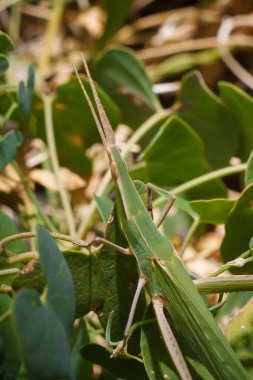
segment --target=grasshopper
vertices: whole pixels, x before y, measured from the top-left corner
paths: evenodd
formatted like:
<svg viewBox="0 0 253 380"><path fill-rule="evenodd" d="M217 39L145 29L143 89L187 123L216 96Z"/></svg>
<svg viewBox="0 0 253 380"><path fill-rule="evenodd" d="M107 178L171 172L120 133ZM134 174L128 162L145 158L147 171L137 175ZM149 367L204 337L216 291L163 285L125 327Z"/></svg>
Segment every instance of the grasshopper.
<svg viewBox="0 0 253 380"><path fill-rule="evenodd" d="M124 334L124 339L115 350L115 354L121 351L125 345L132 322L135 309L141 290L145 286L151 298L159 327L166 347L180 377L185 380L193 379L164 313L164 308L166 308L177 330L183 334L188 344L195 353L199 360L216 379L232 380L247 379L247 374L230 346L194 285L182 261L176 252L171 242L161 234L158 228L162 218L155 224L152 219L133 183L129 175L127 166L116 144L114 133L100 100L84 57L83 58L86 74L91 87L97 110L93 106L76 69L75 71L85 97L89 105L108 156L111 174L116 186L116 204L120 227L128 242L130 248L125 253L132 253L137 260L140 276Z"/></svg>

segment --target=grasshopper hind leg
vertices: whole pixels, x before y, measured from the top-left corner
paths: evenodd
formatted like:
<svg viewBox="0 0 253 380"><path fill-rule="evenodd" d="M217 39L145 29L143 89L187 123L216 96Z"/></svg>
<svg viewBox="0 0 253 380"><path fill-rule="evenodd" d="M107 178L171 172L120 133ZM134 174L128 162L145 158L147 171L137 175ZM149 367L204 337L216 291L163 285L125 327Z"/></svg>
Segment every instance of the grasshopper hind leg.
<svg viewBox="0 0 253 380"><path fill-rule="evenodd" d="M163 308L164 307L162 299L157 295L153 295L152 301L157 321L166 347L177 371L180 376L182 380L192 380L192 378L188 368L178 344L164 313Z"/></svg>

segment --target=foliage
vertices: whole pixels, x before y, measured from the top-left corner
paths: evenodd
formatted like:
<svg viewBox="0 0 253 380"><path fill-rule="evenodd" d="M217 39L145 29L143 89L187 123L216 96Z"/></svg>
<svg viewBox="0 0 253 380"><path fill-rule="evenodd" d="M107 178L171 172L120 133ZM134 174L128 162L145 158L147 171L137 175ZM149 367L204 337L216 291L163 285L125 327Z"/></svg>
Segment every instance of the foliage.
<svg viewBox="0 0 253 380"><path fill-rule="evenodd" d="M14 88L5 87L7 80L4 76L9 68L8 51L15 46L7 34L0 32L1 118L0 163L1 178L5 181L15 173L11 179L15 184L4 199L4 189L0 187L2 195L0 217L1 258L0 319L0 375L4 380L33 378L42 380L65 379L93 379L92 363L99 364L102 369L99 379L178 379L177 374L163 344L149 304L149 299L143 294L138 305L127 353L111 358L111 349L108 340L117 341L122 338L138 279L138 269L134 257L120 254L113 248L102 244L90 250L82 239L88 230L99 231L103 221L104 238L126 248L127 242L120 229L116 210L110 197L113 186L106 175L97 190L85 219L74 218L75 236L71 236L68 220L69 213L74 216L76 203L74 193L69 194L61 181L60 166L65 166L86 178L92 174L92 161L87 149L99 140L89 107L83 98L77 80L73 78L58 86L52 98L50 112L46 113L45 94L35 84L36 67L30 66L27 71L27 81L22 81ZM209 229L222 224L225 231L221 246L221 257L224 263L233 261L241 255L246 259L244 266L231 268L234 273L251 274L253 216L252 205L253 194L252 123L252 97L228 82L220 81L218 95L208 88L199 72L194 71L186 74L181 80L173 110L166 110L152 90L152 84L145 67L130 49L114 47L101 52L90 65L101 100L114 129L120 124L126 124L134 130L130 142L122 149L131 164L130 171L132 178L154 183L158 187L154 205L155 210L160 210L167 201L164 190L171 191L178 196L174 215L166 217L163 232L170 239L171 234L183 237L181 255L192 240ZM250 341L252 318L252 292L229 297L227 303L217 314L218 320L232 315L236 307L241 309L241 314L235 317L224 328L227 338L248 372L253 374L252 359L252 344L244 344ZM44 159L38 163L53 172L59 191L55 193L46 187L41 191L29 180L30 170L25 167L23 151L28 137L39 138L43 146ZM107 20L108 28L98 41L98 46L103 46L118 30L132 2L126 1L116 23L110 0L103 3L110 16ZM186 347L179 333L175 333L195 379L211 379L209 372L194 356L191 347ZM130 153L137 142L142 150L136 156ZM230 192L235 187L238 196L231 199ZM234 157L241 160L240 164L230 165ZM60 165L53 165L57 150ZM83 84L90 94L87 79L83 78ZM98 344L97 335L105 346ZM18 239L28 237L26 242ZM20 235L27 230L29 235ZM241 325L247 326L242 332Z"/></svg>

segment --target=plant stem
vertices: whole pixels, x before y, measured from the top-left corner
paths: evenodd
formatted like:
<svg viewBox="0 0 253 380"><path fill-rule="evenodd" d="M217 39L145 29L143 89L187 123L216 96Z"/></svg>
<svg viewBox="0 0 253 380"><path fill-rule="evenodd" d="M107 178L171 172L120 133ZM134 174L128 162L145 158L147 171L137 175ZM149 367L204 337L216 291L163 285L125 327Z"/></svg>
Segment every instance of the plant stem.
<svg viewBox="0 0 253 380"><path fill-rule="evenodd" d="M36 237L36 232L22 232L20 233L11 235L6 237L0 241L0 252L3 251L5 245L11 242L16 240L28 238L32 238ZM56 232L49 232L50 234L53 238L61 240L72 243L74 245L85 248L89 245L86 241L79 239L74 238L74 237Z"/></svg>
<svg viewBox="0 0 253 380"><path fill-rule="evenodd" d="M52 16L51 16L46 29L44 40L43 49L41 54L39 68L38 70L40 74L41 79L42 79L46 76L48 67L49 67L50 59L51 52L53 51L53 43L60 27L62 17L64 9L64 1L54 1L53 4Z"/></svg>
<svg viewBox="0 0 253 380"><path fill-rule="evenodd" d="M238 165L225 167L226 168L219 169L203 175L193 179L178 186L170 190L174 195L177 195L203 184L215 179L221 178L232 174L239 173L245 171L247 167L247 163L243 163ZM166 199L165 197L161 196L154 201L154 207L159 207Z"/></svg>
<svg viewBox="0 0 253 380"><path fill-rule="evenodd" d="M183 257L184 252L188 244L195 232L199 225L199 218L195 218L197 219L194 219L192 224L184 240L179 253L180 256Z"/></svg>
<svg viewBox="0 0 253 380"><path fill-rule="evenodd" d="M12 163L15 170L18 175L25 190L32 203L35 207L37 211L38 215L45 225L51 230L55 230L55 227L51 221L48 217L44 212L37 198L34 193L31 189L26 178L25 177L21 169L18 164L14 159Z"/></svg>
<svg viewBox="0 0 253 380"><path fill-rule="evenodd" d="M131 150L133 145L140 141L143 136L149 131L156 126L157 123L162 122L167 119L172 112L174 112L174 108L169 110L162 110L158 112L153 115L138 128L131 137L125 145L122 151L122 156L126 157ZM97 208L96 202L93 199L90 204L89 211L86 217L82 222L79 227L77 236L80 238L85 235L92 223L92 221L96 212ZM107 170L100 184L99 188L96 193L99 196L107 194L109 190L109 186L111 178L110 170Z"/></svg>
<svg viewBox="0 0 253 380"><path fill-rule="evenodd" d="M56 147L54 133L53 125L52 108L53 97L49 96L43 95L42 99L44 104L45 124L47 140L48 144L49 154L50 160L51 158L52 167L58 187L61 200L65 213L69 234L73 236L76 235L74 218L69 200L69 197L64 187L63 181L61 176L60 169Z"/></svg>
<svg viewBox="0 0 253 380"><path fill-rule="evenodd" d="M9 268L11 269L6 269L0 270L0 276L5 276L19 273L20 271L20 269L18 268Z"/></svg>
<svg viewBox="0 0 253 380"><path fill-rule="evenodd" d="M215 278L198 279L193 281L198 291L203 294L220 293L238 292L243 291L248 291L253 290L253 276L247 275L238 275L234 276L230 276Z"/></svg>
<svg viewBox="0 0 253 380"><path fill-rule="evenodd" d="M8 257L8 259L6 261L7 264L11 264L19 262L24 262L30 261L39 257L38 253L33 251L29 251L31 252L26 252L16 255Z"/></svg>
<svg viewBox="0 0 253 380"><path fill-rule="evenodd" d="M10 20L9 29L9 33L14 42L18 42L20 33L21 15L22 0L18 0L11 8Z"/></svg>
<svg viewBox="0 0 253 380"><path fill-rule="evenodd" d="M209 276L210 277L215 277L224 272L227 270L228 270L233 267L235 266L229 264L225 264L223 265L219 268L219 269ZM246 251L239 256L238 258L245 258L243 259L247 258L252 255L252 251L250 250L248 250Z"/></svg>

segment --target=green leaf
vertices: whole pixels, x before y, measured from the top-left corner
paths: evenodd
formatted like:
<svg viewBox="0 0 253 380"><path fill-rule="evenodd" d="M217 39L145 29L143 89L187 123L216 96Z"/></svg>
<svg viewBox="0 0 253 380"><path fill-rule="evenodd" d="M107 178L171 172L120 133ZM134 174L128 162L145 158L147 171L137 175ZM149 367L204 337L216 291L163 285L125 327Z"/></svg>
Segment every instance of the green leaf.
<svg viewBox="0 0 253 380"><path fill-rule="evenodd" d="M221 199L214 199L210 200L191 201L190 204L191 208L199 215L199 220L201 223L216 224L225 224L230 213L235 204L235 200Z"/></svg>
<svg viewBox="0 0 253 380"><path fill-rule="evenodd" d="M21 144L22 140L22 136L20 132L18 131L10 131L4 135L0 141L0 173L2 172L6 165L14 159L17 153L18 149Z"/></svg>
<svg viewBox="0 0 253 380"><path fill-rule="evenodd" d="M19 370L21 363L17 338L10 316L0 321L0 335L3 340L3 345L1 345L0 354L3 358L4 364L3 362L4 369L1 375L1 379L6 380L16 380ZM12 301L10 297L5 294L0 294L0 318L7 312L11 310L12 306Z"/></svg>
<svg viewBox="0 0 253 380"><path fill-rule="evenodd" d="M152 90L152 85L145 71L144 67L135 57L130 50L121 48L114 48L107 51L97 59L94 68L94 77L97 81L110 95L115 102L120 107L122 114L123 122L132 127L136 128L150 116L160 108L158 100Z"/></svg>
<svg viewBox="0 0 253 380"><path fill-rule="evenodd" d="M41 261L46 279L48 291L47 292L47 301L55 312L59 319L62 323L66 332L67 336L70 334L74 320L75 310L75 290L73 280L67 264L63 256L55 242L46 229L42 227L38 227L37 231L38 241L38 247Z"/></svg>
<svg viewBox="0 0 253 380"><path fill-rule="evenodd" d="M108 196L98 196L95 194L94 193L94 198L96 202L98 209L105 224L108 220L113 206L113 203Z"/></svg>
<svg viewBox="0 0 253 380"><path fill-rule="evenodd" d="M90 174L91 167L91 163L84 151L94 143L100 141L100 137L88 105L85 99L77 79L73 78L68 82L58 87L57 88L53 105L53 114L54 130L57 149L61 165L66 167L75 172L83 174ZM113 128L117 126L121 119L121 115L120 110L109 97L97 86L98 93ZM44 127L44 113L42 101L38 98L34 100L33 114L39 122L33 130L33 134L40 137L46 142ZM88 81L85 79L81 79L91 99L93 98Z"/></svg>
<svg viewBox="0 0 253 380"><path fill-rule="evenodd" d="M86 323L84 318L80 318L78 328L77 326L72 334L71 354L74 371L75 376L75 380L91 380L93 377L93 371L92 364L88 361L83 359L80 353L80 347L84 345L89 343L89 337Z"/></svg>
<svg viewBox="0 0 253 380"><path fill-rule="evenodd" d="M230 83L220 82L219 85L220 92L227 109L231 116L233 121L237 127L239 131L239 137L237 147L237 155L243 159L241 160L247 160L250 153L251 153L253 145L253 130L252 126L253 110L253 99L247 94L240 89Z"/></svg>
<svg viewBox="0 0 253 380"><path fill-rule="evenodd" d="M0 210L0 240L1 240L6 237L17 233L18 231L17 227L16 226L12 220L4 213ZM15 240L5 245L6 250L15 252L16 254L19 253L26 251L26 246L22 240Z"/></svg>
<svg viewBox="0 0 253 380"><path fill-rule="evenodd" d="M199 134L204 144L206 157L209 163L214 169L227 166L230 159L234 154L237 144L237 134L238 132L221 101L208 89L199 73L195 72L188 74L182 79L181 88L178 96L178 100L181 104L181 107L178 113L184 120L188 122L193 129Z"/></svg>
<svg viewBox="0 0 253 380"><path fill-rule="evenodd" d="M50 304L42 304L36 291L28 289L23 289L18 294L15 300L13 314L22 348L24 355L24 360L30 376L40 380L63 379L74 379L72 369L70 358L69 346L66 334L63 326Z"/></svg>
<svg viewBox="0 0 253 380"><path fill-rule="evenodd" d="M247 167L245 173L245 184L246 186L252 184L253 182L253 151L250 155L247 163Z"/></svg>
<svg viewBox="0 0 253 380"><path fill-rule="evenodd" d="M106 23L104 27L104 32L102 36L98 42L98 45L101 46L102 45L116 33L123 23L124 21L127 17L129 13L129 9L133 2L133 0L118 0L117 2L113 2L110 0L104 0L102 4L103 4L103 7L106 14Z"/></svg>
<svg viewBox="0 0 253 380"><path fill-rule="evenodd" d="M4 74L4 73L9 67L9 61L7 57L5 55L1 54L0 55L0 76Z"/></svg>
<svg viewBox="0 0 253 380"><path fill-rule="evenodd" d="M189 53L176 54L171 56L167 59L163 60L162 63L157 65L154 72L152 76L156 81L168 76L169 75L174 75L190 69L198 65L209 65L217 60L220 56L219 49L213 49L211 50L204 50L199 52Z"/></svg>
<svg viewBox="0 0 253 380"><path fill-rule="evenodd" d="M248 244L252 236L253 226L253 211L252 207L253 191L253 185L249 185L243 192L238 200L236 201L234 206L229 215L225 228L226 233L223 241L221 247L221 254L224 262L231 261L237 258L241 254L248 249ZM230 270L238 273L243 273L251 271L253 267L253 263L247 263L244 267L240 268L234 268Z"/></svg>
<svg viewBox="0 0 253 380"><path fill-rule="evenodd" d="M110 352L103 347L97 344L90 344L82 347L80 351L82 356L87 360L100 365L108 371L117 378L128 380L133 380L131 379L140 380L146 380L147 378L144 368L142 364L136 360L120 356L114 358L110 358Z"/></svg>
<svg viewBox="0 0 253 380"><path fill-rule="evenodd" d="M104 328L106 328L108 317L112 310L114 310L114 314L111 332L112 340L116 341L122 339L123 334L139 277L136 265L136 261L134 257L121 254L107 247L103 246L100 250L88 256L80 252L74 251L65 252L64 256L67 262L72 275L76 291L76 319L92 310L98 314ZM43 277L39 263L32 265L28 264L13 280L12 285L13 289L19 289L23 287L27 287L35 289L41 292L45 284L45 277ZM126 243L119 231L119 226L111 215L105 238L125 247ZM136 312L136 320L140 319L143 312L143 304L144 300L141 296ZM51 273L55 273L55 267L52 265Z"/></svg>
<svg viewBox="0 0 253 380"><path fill-rule="evenodd" d="M252 250L253 250L253 238L252 236L249 242L249 249Z"/></svg>
<svg viewBox="0 0 253 380"><path fill-rule="evenodd" d="M20 108L22 111L24 115L26 120L28 120L31 111L33 96L34 80L35 82L34 73L34 66L35 65L31 64L28 69L28 73L27 86L25 86L24 82L20 81L18 85L17 98Z"/></svg>
<svg viewBox="0 0 253 380"><path fill-rule="evenodd" d="M4 53L9 50L13 48L14 48L14 46L13 42L9 36L5 33L1 31L0 32L0 53Z"/></svg>
<svg viewBox="0 0 253 380"><path fill-rule="evenodd" d="M144 161L141 165L141 169L145 174L145 178L146 182L152 182L159 186L172 188L177 186L194 178L209 172L210 168L204 156L204 147L202 141L196 133L190 126L177 116L173 116L165 122L149 145L142 154ZM225 195L225 188L221 181L215 180L191 190L192 196L198 196L200 193L202 198L207 197ZM130 172L135 179L138 175L138 169L135 173L136 168Z"/></svg>

